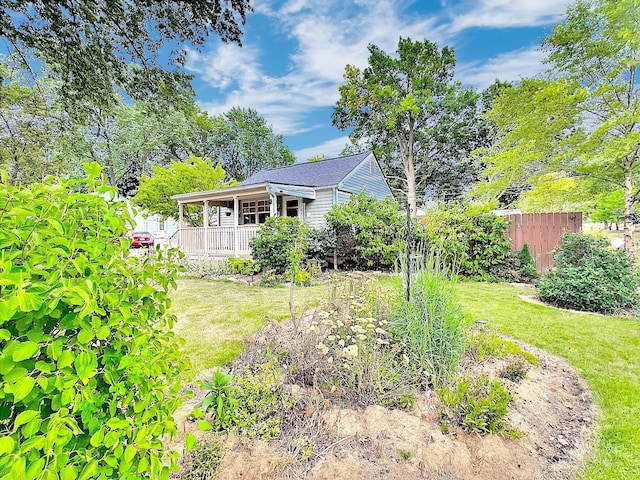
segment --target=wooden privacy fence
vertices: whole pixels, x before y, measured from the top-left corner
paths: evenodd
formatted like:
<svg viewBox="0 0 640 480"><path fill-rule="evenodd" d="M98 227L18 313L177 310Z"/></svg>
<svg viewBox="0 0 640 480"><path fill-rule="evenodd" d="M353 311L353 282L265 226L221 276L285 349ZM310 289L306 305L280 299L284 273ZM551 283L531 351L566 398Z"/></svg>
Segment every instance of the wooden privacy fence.
<svg viewBox="0 0 640 480"><path fill-rule="evenodd" d="M577 233L582 231L582 212L569 212L567 213L533 213L529 214L513 213L504 215L506 221L509 222L508 235L511 241L511 249L519 252L526 244L536 264L537 272L543 272L554 265L552 251L560 242L562 235L565 231Z"/></svg>

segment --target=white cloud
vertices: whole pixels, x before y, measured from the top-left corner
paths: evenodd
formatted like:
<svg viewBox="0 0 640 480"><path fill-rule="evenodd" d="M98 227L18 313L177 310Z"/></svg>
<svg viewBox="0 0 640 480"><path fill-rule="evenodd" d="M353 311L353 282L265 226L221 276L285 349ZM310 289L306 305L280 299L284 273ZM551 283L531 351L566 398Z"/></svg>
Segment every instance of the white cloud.
<svg viewBox="0 0 640 480"><path fill-rule="evenodd" d="M452 9L452 22L450 27L452 32L458 32L465 29L475 27L488 27L497 28L547 25L558 21L561 15L574 0L468 0L461 5ZM465 12L458 15L458 11Z"/></svg>
<svg viewBox="0 0 640 480"><path fill-rule="evenodd" d="M485 89L497 79L504 81L514 82L526 77L532 77L543 71L545 67L542 62L546 55L540 49L536 48L508 52L497 56L490 59L483 63L472 63L460 65L455 76L466 86L473 86L480 90Z"/></svg>
<svg viewBox="0 0 640 480"><path fill-rule="evenodd" d="M201 102L201 107L213 114L222 113L234 106L253 107L271 123L277 133L290 135L307 131L314 127L307 119L315 109L333 106L339 97L338 87L343 83L344 68L348 63L363 68L367 65L368 52L367 45L373 43L389 53L395 51L399 36L421 39L426 37L434 41L442 41L443 37L434 18L404 17L402 0L358 0L356 6L337 0L289 0L277 12L269 1L262 0L257 7L261 13L277 19L295 42L296 48L290 53L288 71L279 77L266 75L259 61L260 47L246 43L241 49L233 45L220 45L204 54L189 52L187 67L221 93L221 99Z"/></svg>
<svg viewBox="0 0 640 480"><path fill-rule="evenodd" d="M305 161L312 157L320 155L324 155L325 158L331 158L338 157L346 146L350 144L351 142L348 136L341 136L341 137L329 140L315 146L302 149L293 152L298 161Z"/></svg>

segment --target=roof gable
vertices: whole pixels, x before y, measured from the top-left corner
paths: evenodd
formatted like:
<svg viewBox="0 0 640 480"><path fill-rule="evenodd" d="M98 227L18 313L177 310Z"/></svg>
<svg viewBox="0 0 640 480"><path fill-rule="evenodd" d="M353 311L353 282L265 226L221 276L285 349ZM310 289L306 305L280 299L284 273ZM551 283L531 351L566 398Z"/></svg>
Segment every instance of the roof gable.
<svg viewBox="0 0 640 480"><path fill-rule="evenodd" d="M337 185L364 160L372 153L366 152L358 154L340 157L314 162L302 163L270 170L263 170L251 176L241 183L240 186L252 185L263 183L276 183L288 185L296 185L314 187L324 187Z"/></svg>

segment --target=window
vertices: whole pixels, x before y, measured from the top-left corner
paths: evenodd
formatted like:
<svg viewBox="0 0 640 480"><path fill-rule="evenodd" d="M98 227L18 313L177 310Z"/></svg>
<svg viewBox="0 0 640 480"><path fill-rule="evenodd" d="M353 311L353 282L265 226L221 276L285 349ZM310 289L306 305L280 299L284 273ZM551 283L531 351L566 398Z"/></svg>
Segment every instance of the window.
<svg viewBox="0 0 640 480"><path fill-rule="evenodd" d="M158 230L160 231L164 231L166 230L166 226L165 221L166 220L163 219L159 220L159 225Z"/></svg>
<svg viewBox="0 0 640 480"><path fill-rule="evenodd" d="M268 217L269 219L270 213L270 205L268 200L263 200L265 201L258 201L258 222L261 224L265 222Z"/></svg>
<svg viewBox="0 0 640 480"><path fill-rule="evenodd" d="M242 224L249 224L264 223L270 215L270 205L268 200L263 200L259 201L250 201L242 202Z"/></svg>
<svg viewBox="0 0 640 480"><path fill-rule="evenodd" d="M287 200L286 203L286 216L289 217L297 217L299 208L298 204L298 200Z"/></svg>

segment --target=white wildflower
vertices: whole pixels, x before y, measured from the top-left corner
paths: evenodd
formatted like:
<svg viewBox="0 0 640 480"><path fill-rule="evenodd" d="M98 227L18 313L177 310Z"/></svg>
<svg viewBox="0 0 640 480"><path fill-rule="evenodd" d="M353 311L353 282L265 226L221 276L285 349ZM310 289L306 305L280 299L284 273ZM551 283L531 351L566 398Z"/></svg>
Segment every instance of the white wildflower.
<svg viewBox="0 0 640 480"><path fill-rule="evenodd" d="M324 343L320 343L315 347L320 351L322 355L326 355L328 353L329 349Z"/></svg>

